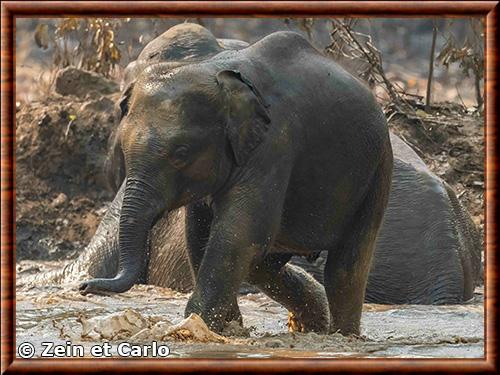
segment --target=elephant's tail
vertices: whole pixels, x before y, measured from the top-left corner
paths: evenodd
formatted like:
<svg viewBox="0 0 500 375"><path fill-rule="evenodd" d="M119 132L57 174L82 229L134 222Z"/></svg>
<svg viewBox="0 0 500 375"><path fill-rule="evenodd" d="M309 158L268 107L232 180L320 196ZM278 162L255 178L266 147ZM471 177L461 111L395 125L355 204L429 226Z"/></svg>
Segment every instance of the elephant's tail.
<svg viewBox="0 0 500 375"><path fill-rule="evenodd" d="M472 280L472 290L476 286L481 285L484 281L484 269L482 259L482 239L470 215L465 209L450 186L445 181L444 183L454 214L456 225L457 237L460 242L460 257L464 271L464 275ZM465 291L464 299L471 298L473 291Z"/></svg>

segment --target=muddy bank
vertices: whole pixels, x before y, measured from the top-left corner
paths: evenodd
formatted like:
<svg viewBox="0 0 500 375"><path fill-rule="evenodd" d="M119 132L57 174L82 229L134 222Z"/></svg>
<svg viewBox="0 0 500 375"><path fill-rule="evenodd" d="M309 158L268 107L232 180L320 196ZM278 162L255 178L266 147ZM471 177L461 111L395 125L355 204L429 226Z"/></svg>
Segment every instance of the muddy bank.
<svg viewBox="0 0 500 375"><path fill-rule="evenodd" d="M40 355L43 342L48 341L63 345L67 342L84 345L87 356L92 345L108 342L112 344L114 356L118 344L124 341L140 344L150 344L155 337L158 344L166 344L170 350L170 357L224 357L228 358L309 357L392 357L425 358L443 357L456 358L476 358L484 356L484 314L482 289L477 289L475 299L467 305L443 306L387 305L365 304L362 319L362 335L358 338L347 338L337 334L327 335L289 333L287 326L287 310L261 293L239 296L239 303L244 320L245 330L237 329L229 332L223 340L200 338L187 333L165 336L159 340L157 336L137 334L147 323L134 330L130 326L138 325L137 321L147 321L162 329L180 323L183 319L183 312L189 295L154 286L138 285L126 293L110 296L80 295L74 287L39 287L17 291L16 312L16 342L18 346L25 342L31 342ZM122 324L102 324L98 330L93 325L96 320L109 319L111 314L122 316ZM127 317L123 317L127 311L134 311Z"/></svg>
<svg viewBox="0 0 500 375"><path fill-rule="evenodd" d="M113 194L107 190L103 167L109 135L114 125L114 103L117 95L109 92L118 90L116 84L98 76L90 81L86 75L67 71L72 74L59 74L55 92L40 102L20 103L16 109L16 259L62 259L75 257L77 252L89 242L106 210L107 204L113 198ZM79 88L73 95L67 94L68 90L75 87Z"/></svg>

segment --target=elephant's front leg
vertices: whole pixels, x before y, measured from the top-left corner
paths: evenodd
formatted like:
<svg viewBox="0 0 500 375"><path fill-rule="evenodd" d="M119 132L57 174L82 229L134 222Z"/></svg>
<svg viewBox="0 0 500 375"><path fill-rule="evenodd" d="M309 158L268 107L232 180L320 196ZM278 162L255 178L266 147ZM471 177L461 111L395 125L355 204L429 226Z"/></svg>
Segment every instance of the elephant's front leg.
<svg viewBox="0 0 500 375"><path fill-rule="evenodd" d="M187 250L194 280L197 280L198 273L205 251L210 234L210 230L213 218L213 213L211 208L203 201L199 201L188 206L186 210L186 234ZM237 302L237 298L235 296L224 319L227 323L235 321L242 325L242 317Z"/></svg>
<svg viewBox="0 0 500 375"><path fill-rule="evenodd" d="M257 258L262 256L269 246L275 236L279 227L283 196L274 196L268 193L270 200L257 199L266 195L262 192L255 188L240 187L229 192L222 198L214 202L214 215L209 238L203 258L197 276L195 288L186 308L185 315L196 313L200 315L211 329L221 332L224 327L225 319L234 309L237 294L241 284L247 277ZM266 192L273 191L267 188Z"/></svg>
<svg viewBox="0 0 500 375"><path fill-rule="evenodd" d="M215 331L221 332L228 316L233 314L239 288L242 282L247 276L253 260L259 253L261 248L255 245L231 242L228 238L222 239L220 233L214 233L214 239L208 245L197 276L195 288L186 308L185 315L196 313L201 316L210 328Z"/></svg>
<svg viewBox="0 0 500 375"><path fill-rule="evenodd" d="M333 333L337 331L344 335L360 335L360 323L365 292L377 235L382 221L388 197L388 192L383 185L374 183L355 215L351 224L346 226L347 229L333 251L329 251L324 271L324 283L330 309L330 331ZM385 171L378 169L373 181L380 181L377 177Z"/></svg>
<svg viewBox="0 0 500 375"><path fill-rule="evenodd" d="M186 236L187 250L190 264L194 279L196 279L205 251L206 246L209 238L213 216L212 209L203 201L199 201L189 205L186 209L186 216L185 220Z"/></svg>

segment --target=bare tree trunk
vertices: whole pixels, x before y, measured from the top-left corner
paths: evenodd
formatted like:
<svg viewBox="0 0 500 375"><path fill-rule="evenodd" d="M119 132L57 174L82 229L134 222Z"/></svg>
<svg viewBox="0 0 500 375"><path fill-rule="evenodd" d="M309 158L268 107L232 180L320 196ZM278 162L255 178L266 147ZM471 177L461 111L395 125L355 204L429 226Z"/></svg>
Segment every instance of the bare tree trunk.
<svg viewBox="0 0 500 375"><path fill-rule="evenodd" d="M437 27L435 22L434 21L433 28L433 32L431 49L429 65L429 71L427 84L426 101L425 106L425 110L428 111L430 110L431 98L432 88L432 84L434 65L435 51L437 32Z"/></svg>
<svg viewBox="0 0 500 375"><path fill-rule="evenodd" d="M481 88L481 79L480 79L478 74L475 71L475 89L477 105L478 111L481 111L483 107L483 94Z"/></svg>

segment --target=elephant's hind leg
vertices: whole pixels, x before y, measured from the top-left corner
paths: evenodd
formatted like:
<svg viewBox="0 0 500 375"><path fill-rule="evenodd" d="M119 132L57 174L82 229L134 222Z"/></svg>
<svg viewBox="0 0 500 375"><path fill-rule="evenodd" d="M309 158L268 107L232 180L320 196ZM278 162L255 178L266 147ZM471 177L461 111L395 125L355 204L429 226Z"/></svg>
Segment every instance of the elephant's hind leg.
<svg viewBox="0 0 500 375"><path fill-rule="evenodd" d="M370 270L372 257L379 228L381 224L389 193L384 185L389 186L389 184L381 183L377 186L373 186L366 196L352 219L351 225L347 225L345 232L334 248L329 250L324 272L324 284L329 303L330 313L330 333L339 332L345 335L353 334L360 335L360 322L366 286ZM374 182L380 182L382 178L388 178L384 175L380 177L381 169L379 168L373 179Z"/></svg>
<svg viewBox="0 0 500 375"><path fill-rule="evenodd" d="M329 317L328 302L323 286L310 275L299 267L289 264L284 264L291 257L287 255L285 260L282 255L270 255L260 264L254 269L250 275L250 282L254 284L258 287L271 298L281 304L290 311L289 320L289 328L295 328L300 331L307 332L311 331L320 333L324 333L328 332L329 324Z"/></svg>

